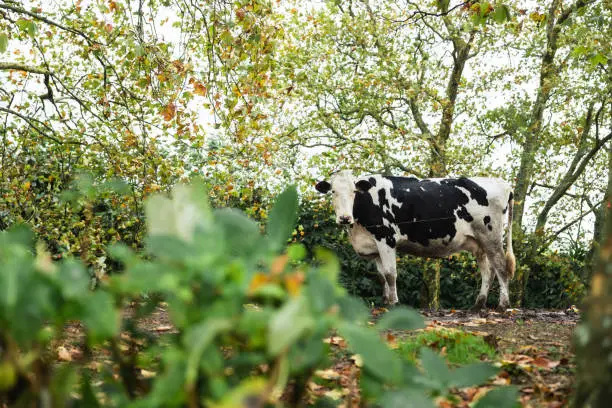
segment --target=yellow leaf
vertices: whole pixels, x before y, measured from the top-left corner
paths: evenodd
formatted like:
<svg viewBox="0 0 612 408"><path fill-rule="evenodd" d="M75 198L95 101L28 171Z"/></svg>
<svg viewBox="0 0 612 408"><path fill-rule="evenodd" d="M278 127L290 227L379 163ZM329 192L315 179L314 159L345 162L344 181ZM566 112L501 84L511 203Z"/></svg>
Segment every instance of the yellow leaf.
<svg viewBox="0 0 612 408"><path fill-rule="evenodd" d="M295 296L299 295L302 286L305 279L303 272L298 271L286 277L285 278L285 284L286 288L290 295Z"/></svg>
<svg viewBox="0 0 612 408"><path fill-rule="evenodd" d="M277 275L281 273L284 269L289 259L287 254L284 254L279 256L273 260L270 269L270 271L272 275Z"/></svg>
<svg viewBox="0 0 612 408"><path fill-rule="evenodd" d="M269 282L269 277L266 275L262 273L256 273L253 277L250 283L249 288L249 293L253 293L254 292L260 287Z"/></svg>

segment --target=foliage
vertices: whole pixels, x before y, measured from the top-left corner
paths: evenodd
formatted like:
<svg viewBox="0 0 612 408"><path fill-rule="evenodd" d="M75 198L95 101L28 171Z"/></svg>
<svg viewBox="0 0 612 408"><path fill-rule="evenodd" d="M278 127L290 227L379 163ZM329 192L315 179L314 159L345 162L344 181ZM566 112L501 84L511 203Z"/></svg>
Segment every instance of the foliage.
<svg viewBox="0 0 612 408"><path fill-rule="evenodd" d="M495 349L485 342L482 336L479 336L453 329L443 329L430 330L419 332L417 334L399 342L397 351L406 358L412 361L416 361L417 353L421 347L426 346L436 350L444 350L444 354L449 363L458 364L465 364L477 362L483 360L483 357L490 360L495 356Z"/></svg>
<svg viewBox="0 0 612 408"><path fill-rule="evenodd" d="M366 326L366 308L335 284L339 266L333 254L320 249L312 266L302 261L306 253L300 243L284 248L296 219L297 193L292 186L279 195L270 214L266 236L261 234L257 223L233 209L211 210L201 183L194 181L192 186L178 185L170 198L158 194L146 202L148 230L145 249L148 259L144 260L123 244L114 244L109 252L126 266L123 273L110 276L94 293L88 289L89 277L81 263L71 259L53 262L41 243L34 252L32 233L19 228L0 234L0 381L0 401L27 406L47 395L57 405L76 403L92 406L238 406L249 401L277 402L290 381L294 388L291 394L283 396L291 406L303 400L306 385L315 370L328 364L324 338L334 327L347 341L351 350L363 358L362 386L364 396L371 401L395 400L406 392L421 401L429 401L427 395L446 392L449 387L474 385L485 381L497 371L491 367L469 366L450 371L441 357L422 351L423 373L403 361L382 342L376 330L420 328L424 322L416 312L400 307L382 317L375 330ZM70 320L81 320L85 328L84 359L75 363L54 365L53 345L63 337L62 327ZM161 339L138 328L137 320L150 314L163 298L167 304L169 315L178 332ZM111 360L96 361L96 371L91 371L95 353L107 354ZM133 313L124 313L124 306L134 304ZM102 386L91 379L100 377Z"/></svg>
<svg viewBox="0 0 612 408"><path fill-rule="evenodd" d="M568 239L584 245L591 237L590 214L600 207L604 176L609 166L602 153L610 136L603 131L610 118L608 83L610 9L605 1L578 1L568 5L552 0L543 8L516 0L454 4L445 0L424 4L391 0L369 3L271 1L263 0L187 2L113 0L106 2L0 0L0 79L1 148L0 153L0 230L24 221L49 245L54 256L81 256L95 277L115 268L104 248L120 240L134 247L143 247L143 199L153 192L164 190L196 173L205 175L214 207L239 207L258 220L266 220L270 198L290 181L304 193L313 179L343 166L364 172L500 176L528 190L516 205L525 207L524 232L529 239L533 231L547 238L532 245L534 251L546 250L552 243L566 250ZM60 193L71 187L85 169L97 186L118 178L128 185L129 192L80 199L67 206ZM375 293L375 287L358 273L353 292ZM531 159L532 173L516 179L523 156ZM549 22L555 22L555 43L550 48ZM403 299L415 299L420 288L403 295ZM416 288L421 277L410 277Z"/></svg>

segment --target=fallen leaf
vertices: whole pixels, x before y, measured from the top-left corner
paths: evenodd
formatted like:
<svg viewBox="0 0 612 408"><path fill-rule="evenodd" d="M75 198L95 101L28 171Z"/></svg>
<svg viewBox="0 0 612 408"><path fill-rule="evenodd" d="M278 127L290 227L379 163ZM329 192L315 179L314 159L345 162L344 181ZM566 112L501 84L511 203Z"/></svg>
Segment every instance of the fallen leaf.
<svg viewBox="0 0 612 408"><path fill-rule="evenodd" d="M150 371L143 369L141 369L141 374L143 377L144 378L154 378L157 374L156 372Z"/></svg>
<svg viewBox="0 0 612 408"><path fill-rule="evenodd" d="M346 342L342 337L338 336L333 336L323 339L323 342L328 344L337 346L342 349L346 348Z"/></svg>
<svg viewBox="0 0 612 408"><path fill-rule="evenodd" d="M314 374L319 377L328 380L334 380L340 378L340 374L336 371L332 369L328 369L324 370L316 370Z"/></svg>
<svg viewBox="0 0 612 408"><path fill-rule="evenodd" d="M342 391L341 391L337 389L333 389L335 390L331 390L324 392L324 394L325 396L334 400L338 400L342 398L343 394Z"/></svg>
<svg viewBox="0 0 612 408"><path fill-rule="evenodd" d="M350 357L350 358L354 363L356 367L361 367L363 366L363 362L362 358L359 354L355 354Z"/></svg>
<svg viewBox="0 0 612 408"><path fill-rule="evenodd" d="M494 380L493 379L492 384L497 385L507 385L511 383L511 381L509 377L496 376Z"/></svg>
<svg viewBox="0 0 612 408"><path fill-rule="evenodd" d="M63 361L72 361L72 356L70 352L63 346L61 346L57 348L58 360Z"/></svg>
<svg viewBox="0 0 612 408"><path fill-rule="evenodd" d="M558 361L552 361L541 356L536 358L531 362L535 365L541 368L551 369L559 365L561 363Z"/></svg>
<svg viewBox="0 0 612 408"><path fill-rule="evenodd" d="M396 340L396 336L390 333L387 333L386 336L386 341L388 346L392 349L397 349L399 346L398 342Z"/></svg>

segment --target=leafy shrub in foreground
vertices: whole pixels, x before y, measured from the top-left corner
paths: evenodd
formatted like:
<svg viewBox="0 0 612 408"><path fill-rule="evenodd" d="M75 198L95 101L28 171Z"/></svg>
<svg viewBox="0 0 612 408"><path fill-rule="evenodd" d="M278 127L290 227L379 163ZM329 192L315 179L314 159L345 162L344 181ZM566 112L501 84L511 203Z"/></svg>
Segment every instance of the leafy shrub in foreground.
<svg viewBox="0 0 612 408"><path fill-rule="evenodd" d="M387 407L412 405L433 406L429 396L443 394L451 387L468 386L486 381L496 369L480 364L449 371L443 359L430 351L422 351L422 372L403 360L382 342L376 330L419 328L423 323L418 313L400 307L384 316L375 329L367 328L365 307L336 284L339 266L333 254L318 250L314 265L304 262L306 251L300 244L284 248L295 222L297 203L296 189L291 188L281 194L270 214L265 236L260 233L260 225L235 210L210 210L203 187L177 186L171 199L159 195L149 200L146 207L148 230L145 261L122 244L111 247L109 252L125 266L125 272L109 277L94 293L88 290L89 276L81 264L71 260L54 263L41 247L34 256L31 236L21 230L0 234L0 402L12 405L153 407L162 406L217 407L262 406L274 404L293 406L304 404L308 382L314 371L328 365L328 351L323 340L333 329L346 339L352 352L362 355L361 389L364 400ZM63 339L65 323L76 319L84 324L83 357L75 361L57 364L53 347ZM178 333L159 338L139 328L138 320L150 314L162 299L167 303L168 314ZM128 305L136 305L126 314Z"/></svg>

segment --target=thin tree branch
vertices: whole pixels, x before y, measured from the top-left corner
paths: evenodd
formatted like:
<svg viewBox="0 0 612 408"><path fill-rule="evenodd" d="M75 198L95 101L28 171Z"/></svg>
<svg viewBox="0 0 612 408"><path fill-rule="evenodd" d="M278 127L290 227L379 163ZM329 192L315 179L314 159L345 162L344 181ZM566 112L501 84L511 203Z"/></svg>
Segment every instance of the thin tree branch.
<svg viewBox="0 0 612 408"><path fill-rule="evenodd" d="M0 70L12 70L29 72L31 73L44 75L48 75L51 73L46 69L42 68L18 63L8 62L0 62Z"/></svg>

